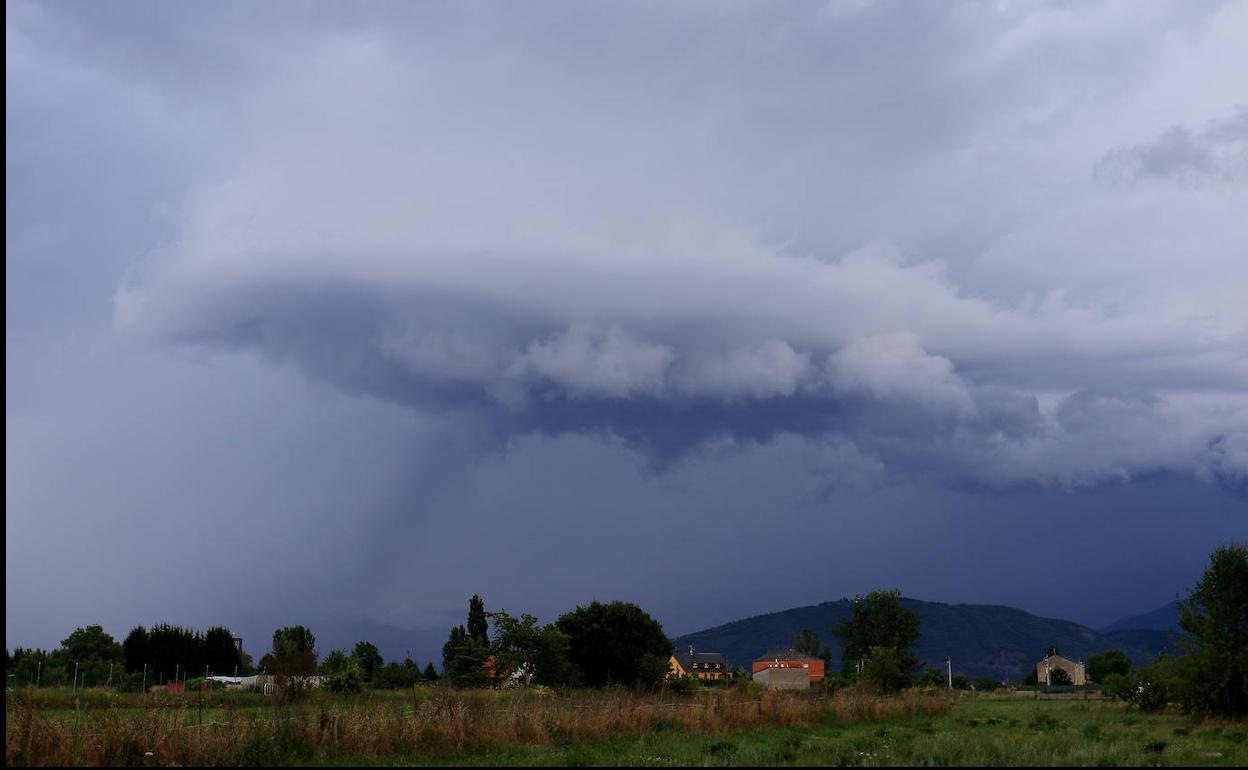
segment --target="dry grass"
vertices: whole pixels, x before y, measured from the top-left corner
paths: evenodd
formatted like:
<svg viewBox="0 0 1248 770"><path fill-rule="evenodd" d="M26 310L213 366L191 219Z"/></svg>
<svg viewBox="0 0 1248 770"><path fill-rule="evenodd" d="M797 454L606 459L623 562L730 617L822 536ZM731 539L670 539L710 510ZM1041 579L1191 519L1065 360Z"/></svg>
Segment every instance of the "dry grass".
<svg viewBox="0 0 1248 770"><path fill-rule="evenodd" d="M35 766L68 765L242 765L297 763L345 757L358 761L402 755L441 753L505 745L549 746L671 730L705 734L727 733L764 726L803 727L817 720L859 721L899 716L944 714L949 702L913 692L889 699L851 691L820 699L809 694L774 692L760 694L743 689L708 691L685 695L620 692L582 692L567 694L479 691L427 688L405 700L325 698L285 709L241 709L216 722L186 725L188 710L163 707L98 709L69 713L48 711L31 696L12 702L6 721L6 764Z"/></svg>

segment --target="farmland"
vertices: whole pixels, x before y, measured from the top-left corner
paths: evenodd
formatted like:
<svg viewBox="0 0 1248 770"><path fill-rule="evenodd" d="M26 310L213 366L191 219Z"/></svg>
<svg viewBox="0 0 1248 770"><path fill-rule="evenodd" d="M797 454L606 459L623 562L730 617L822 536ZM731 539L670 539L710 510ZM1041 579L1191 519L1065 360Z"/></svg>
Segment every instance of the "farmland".
<svg viewBox="0 0 1248 770"><path fill-rule="evenodd" d="M524 692L470 691L425 685L406 692L368 692L354 697L315 693L302 702L287 706L260 695L231 692L125 695L93 690L76 694L61 689L9 694L6 698L6 765L242 765L271 763L289 765L710 765L834 765L838 766L961 765L1243 766L1248 763L1248 724L1222 721L1200 721L1175 713L1142 714L1106 700L1042 699L1003 694L936 695L910 691L888 699L845 690L832 696L758 692L744 687L682 694L622 691Z"/></svg>

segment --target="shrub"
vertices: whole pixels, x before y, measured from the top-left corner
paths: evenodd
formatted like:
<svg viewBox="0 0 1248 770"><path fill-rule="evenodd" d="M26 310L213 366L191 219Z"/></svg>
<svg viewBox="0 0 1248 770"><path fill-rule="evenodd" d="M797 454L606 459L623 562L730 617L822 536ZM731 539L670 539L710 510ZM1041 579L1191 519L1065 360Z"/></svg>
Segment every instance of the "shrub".
<svg viewBox="0 0 1248 770"><path fill-rule="evenodd" d="M1131 672L1132 666L1130 659L1122 650L1110 650L1105 652L1091 655L1088 660L1087 671L1089 677L1093 681L1104 685L1108 677L1114 675L1126 675Z"/></svg>
<svg viewBox="0 0 1248 770"><path fill-rule="evenodd" d="M1182 676L1175 659L1163 657L1139 671L1127 700L1142 711L1157 711L1178 700L1183 686Z"/></svg>
<svg viewBox="0 0 1248 770"><path fill-rule="evenodd" d="M363 674L361 666L353 659L347 658L345 662L338 666L334 672L327 677L325 685L330 692L337 693L360 693L363 683Z"/></svg>
<svg viewBox="0 0 1248 770"><path fill-rule="evenodd" d="M1105 676L1102 685L1102 691L1106 696L1120 700L1129 701L1134 688L1134 683L1130 674L1112 673Z"/></svg>
<svg viewBox="0 0 1248 770"><path fill-rule="evenodd" d="M702 688L702 682L697 677L687 674L682 676L670 678L667 682L667 686L672 690L678 692L690 692L698 690Z"/></svg>
<svg viewBox="0 0 1248 770"><path fill-rule="evenodd" d="M144 675L140 674L124 674L118 677L115 687L116 692L123 693L138 693L142 691Z"/></svg>
<svg viewBox="0 0 1248 770"><path fill-rule="evenodd" d="M989 676L984 676L974 679L974 689L978 691L989 692L996 690L1001 685L996 678Z"/></svg>

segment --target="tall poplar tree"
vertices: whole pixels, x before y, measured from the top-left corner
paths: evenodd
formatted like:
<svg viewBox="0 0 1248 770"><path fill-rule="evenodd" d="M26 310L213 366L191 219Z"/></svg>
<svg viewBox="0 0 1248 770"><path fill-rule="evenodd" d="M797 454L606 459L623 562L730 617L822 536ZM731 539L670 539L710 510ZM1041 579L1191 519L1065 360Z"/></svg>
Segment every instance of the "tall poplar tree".
<svg viewBox="0 0 1248 770"><path fill-rule="evenodd" d="M480 596L475 594L470 598L467 625L467 633L469 639L488 647L489 643L488 632L488 625L483 601Z"/></svg>

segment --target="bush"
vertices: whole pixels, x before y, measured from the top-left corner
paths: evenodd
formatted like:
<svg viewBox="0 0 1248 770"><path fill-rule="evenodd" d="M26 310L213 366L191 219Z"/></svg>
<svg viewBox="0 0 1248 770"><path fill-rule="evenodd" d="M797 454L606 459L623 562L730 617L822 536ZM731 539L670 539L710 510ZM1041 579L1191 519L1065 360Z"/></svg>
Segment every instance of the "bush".
<svg viewBox="0 0 1248 770"><path fill-rule="evenodd" d="M843 687L846 684L840 674L835 672L830 672L822 679L812 683L812 690L822 694L831 695Z"/></svg>
<svg viewBox="0 0 1248 770"><path fill-rule="evenodd" d="M701 689L703 682L694 676L686 674L682 676L669 679L666 683L671 690L678 692L692 692Z"/></svg>
<svg viewBox="0 0 1248 770"><path fill-rule="evenodd" d="M742 694L744 698L752 700L762 698L766 690L765 686L760 682L756 682L752 678L747 676L738 680L734 687Z"/></svg>
<svg viewBox="0 0 1248 770"><path fill-rule="evenodd" d="M922 686L932 688L945 688L948 684L946 673L936 668L928 666L925 670L922 676L921 681Z"/></svg>
<svg viewBox="0 0 1248 770"><path fill-rule="evenodd" d="M1139 670L1127 699L1133 705L1143 711L1157 711L1180 699L1183 688L1183 680L1178 661L1172 658L1162 657L1153 663Z"/></svg>
<svg viewBox="0 0 1248 770"><path fill-rule="evenodd" d="M353 659L348 659L340 666L325 680L325 685L330 692L341 694L346 693L358 693L362 690L363 680L363 674L361 666Z"/></svg>
<svg viewBox="0 0 1248 770"><path fill-rule="evenodd" d="M1102 685L1102 691L1106 696L1120 700L1129 701L1134 688L1134 683L1130 674L1112 673L1105 676Z"/></svg>
<svg viewBox="0 0 1248 770"><path fill-rule="evenodd" d="M1110 650L1105 652L1091 655L1088 660L1087 673L1091 680L1104 685L1107 678L1115 674L1126 675L1131 672L1132 666L1130 659L1122 650Z"/></svg>
<svg viewBox="0 0 1248 770"><path fill-rule="evenodd" d="M143 691L143 675L141 674L124 674L117 678L117 682L115 686L116 692L123 693L138 693Z"/></svg>
<svg viewBox="0 0 1248 770"><path fill-rule="evenodd" d="M1000 688L1000 682L993 677L987 676L979 677L974 680L974 689L983 692L990 692Z"/></svg>
<svg viewBox="0 0 1248 770"><path fill-rule="evenodd" d="M185 688L186 692L197 692L202 689L213 690L221 690L225 689L225 683L201 677L197 677L185 680Z"/></svg>

